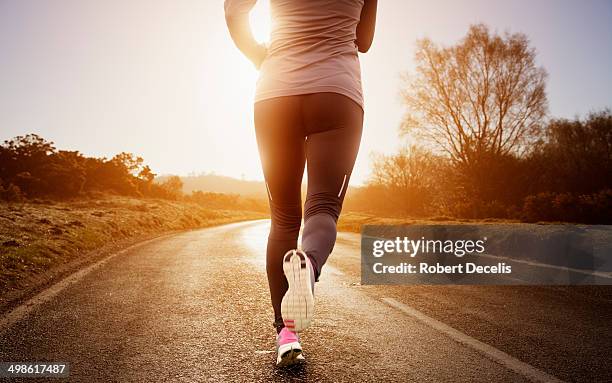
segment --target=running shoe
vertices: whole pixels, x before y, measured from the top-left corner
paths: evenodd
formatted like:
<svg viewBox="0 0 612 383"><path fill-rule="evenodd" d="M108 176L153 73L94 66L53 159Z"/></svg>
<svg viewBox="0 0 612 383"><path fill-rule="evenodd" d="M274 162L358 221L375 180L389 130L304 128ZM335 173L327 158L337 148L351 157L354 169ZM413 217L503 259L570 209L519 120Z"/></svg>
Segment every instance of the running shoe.
<svg viewBox="0 0 612 383"><path fill-rule="evenodd" d="M281 311L285 326L289 330L297 333L305 329L309 326L314 313L314 298L313 294L314 286L314 271L311 263L307 255L302 250L289 250L285 255L283 261L283 270L288 282L288 289L283 298L281 304Z"/></svg>
<svg viewBox="0 0 612 383"><path fill-rule="evenodd" d="M278 334L276 343L277 347L277 367L286 366L294 364L304 360L302 353L302 348L297 334L284 327Z"/></svg>

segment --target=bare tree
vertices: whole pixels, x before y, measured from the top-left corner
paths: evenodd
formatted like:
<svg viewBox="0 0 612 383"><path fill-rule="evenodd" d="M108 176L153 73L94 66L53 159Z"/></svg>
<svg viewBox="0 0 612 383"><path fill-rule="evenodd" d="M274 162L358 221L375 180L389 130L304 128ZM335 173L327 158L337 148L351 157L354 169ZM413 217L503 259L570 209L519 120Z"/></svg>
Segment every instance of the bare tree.
<svg viewBox="0 0 612 383"><path fill-rule="evenodd" d="M422 214L429 208L436 193L437 185L437 179L436 158L429 152L416 146L412 146L401 149L398 154L388 155L379 155L374 159L372 167L372 174L369 181L369 186L383 187L386 192L386 199L399 211L412 214Z"/></svg>
<svg viewBox="0 0 612 383"><path fill-rule="evenodd" d="M529 47L529 42L525 34L491 34L485 24L471 26L467 34L458 44L448 47L439 47L427 38L418 41L416 60L416 75L406 77L406 86L402 96L408 110L400 130L402 134L415 133L435 143L438 149L448 154L455 163L469 165L487 156L503 155L519 153L534 139L539 136L542 122L547 110L547 100L545 90L546 71L535 64L535 50Z"/></svg>

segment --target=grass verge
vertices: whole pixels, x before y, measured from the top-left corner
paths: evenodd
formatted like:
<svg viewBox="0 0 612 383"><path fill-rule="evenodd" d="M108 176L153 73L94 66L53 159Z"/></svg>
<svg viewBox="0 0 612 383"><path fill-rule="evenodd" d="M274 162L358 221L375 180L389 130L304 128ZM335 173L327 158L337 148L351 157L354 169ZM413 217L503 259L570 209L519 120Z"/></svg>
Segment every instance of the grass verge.
<svg viewBox="0 0 612 383"><path fill-rule="evenodd" d="M440 216L425 218L396 218L380 217L370 214L350 212L343 212L338 222L338 230L343 231L360 233L363 225L408 225L419 224L423 225L432 224L496 224L521 223L517 220L499 219L459 219L446 216Z"/></svg>

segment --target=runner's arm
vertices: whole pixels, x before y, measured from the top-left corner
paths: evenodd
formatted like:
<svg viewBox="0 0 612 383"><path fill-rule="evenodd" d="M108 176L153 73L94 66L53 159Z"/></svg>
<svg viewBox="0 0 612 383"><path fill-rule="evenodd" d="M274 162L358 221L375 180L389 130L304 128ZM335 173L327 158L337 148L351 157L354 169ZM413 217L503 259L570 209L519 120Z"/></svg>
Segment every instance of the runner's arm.
<svg viewBox="0 0 612 383"><path fill-rule="evenodd" d="M257 69L259 69L267 53L267 49L264 44L259 44L254 38L251 31L249 20L249 12L255 4L257 0L225 0L224 6L226 23L232 39L238 48L249 60L253 62Z"/></svg>
<svg viewBox="0 0 612 383"><path fill-rule="evenodd" d="M360 21L358 24L356 33L357 37L356 41L359 52L364 53L368 51L371 46L373 40L376 22L377 0L364 0L364 4L360 16Z"/></svg>

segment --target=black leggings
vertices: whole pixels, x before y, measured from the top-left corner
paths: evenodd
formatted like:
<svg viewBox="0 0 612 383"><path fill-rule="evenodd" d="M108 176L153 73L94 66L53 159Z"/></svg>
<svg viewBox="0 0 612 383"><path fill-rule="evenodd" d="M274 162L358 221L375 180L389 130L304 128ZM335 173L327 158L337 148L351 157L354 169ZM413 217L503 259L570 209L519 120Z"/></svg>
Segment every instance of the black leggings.
<svg viewBox="0 0 612 383"><path fill-rule="evenodd" d="M288 287L282 268L282 258L287 251L297 248L297 241L302 219L301 186L305 162L307 166L308 182L304 211L304 227L301 247L313 264L317 282L322 268L333 248L336 238L336 226L360 143L363 121L363 109L350 98L336 93L315 93L302 95L280 97L256 102L254 110L256 136L266 184L271 214L271 228L268 238L266 268L277 330L282 328L281 301Z"/></svg>

